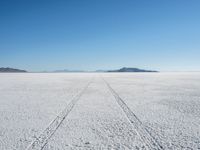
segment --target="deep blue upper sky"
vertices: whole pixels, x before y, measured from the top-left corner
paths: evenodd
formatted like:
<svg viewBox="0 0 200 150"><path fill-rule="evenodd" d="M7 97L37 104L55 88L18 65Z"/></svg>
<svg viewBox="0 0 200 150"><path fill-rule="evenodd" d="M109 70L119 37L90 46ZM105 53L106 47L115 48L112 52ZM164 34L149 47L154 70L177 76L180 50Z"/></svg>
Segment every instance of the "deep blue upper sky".
<svg viewBox="0 0 200 150"><path fill-rule="evenodd" d="M35 71L65 69L82 69L86 70L107 69L116 69L124 66L131 67L136 67L161 70L162 71L187 71L200 70L200 0L119 0L26 0L0 0L0 67L13 67Z"/></svg>

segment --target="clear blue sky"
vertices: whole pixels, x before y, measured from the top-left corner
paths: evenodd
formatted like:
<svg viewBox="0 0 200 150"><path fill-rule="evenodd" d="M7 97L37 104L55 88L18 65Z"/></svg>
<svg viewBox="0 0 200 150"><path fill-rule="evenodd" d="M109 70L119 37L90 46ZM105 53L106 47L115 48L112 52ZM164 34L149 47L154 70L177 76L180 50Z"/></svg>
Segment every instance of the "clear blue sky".
<svg viewBox="0 0 200 150"><path fill-rule="evenodd" d="M200 70L200 0L62 0L0 0L0 67L11 67L35 71L65 69L82 69L86 70L107 69L116 69L124 66L154 69L164 71L187 71Z"/></svg>

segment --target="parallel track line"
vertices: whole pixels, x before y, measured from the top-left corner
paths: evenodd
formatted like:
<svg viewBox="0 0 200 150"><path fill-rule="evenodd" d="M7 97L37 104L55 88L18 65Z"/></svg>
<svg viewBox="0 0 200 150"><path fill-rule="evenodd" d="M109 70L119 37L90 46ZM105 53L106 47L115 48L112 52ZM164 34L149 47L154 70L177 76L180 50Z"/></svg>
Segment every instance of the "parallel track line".
<svg viewBox="0 0 200 150"><path fill-rule="evenodd" d="M86 90L91 83L93 81L90 81L85 87L82 91L72 98L71 102L67 105L65 109L60 112L56 117L47 127L47 128L40 133L38 137L35 137L35 138L31 143L26 149L27 150L42 150L48 142L48 141L53 135L56 131L67 116L73 108L77 102Z"/></svg>
<svg viewBox="0 0 200 150"><path fill-rule="evenodd" d="M105 83L119 105L123 111L134 128L136 132L140 137L143 142L145 143L145 147L148 149L153 150L163 150L163 148L159 143L150 133L145 127L140 120L131 110L126 104L122 98L117 94L107 81L103 78L102 78Z"/></svg>

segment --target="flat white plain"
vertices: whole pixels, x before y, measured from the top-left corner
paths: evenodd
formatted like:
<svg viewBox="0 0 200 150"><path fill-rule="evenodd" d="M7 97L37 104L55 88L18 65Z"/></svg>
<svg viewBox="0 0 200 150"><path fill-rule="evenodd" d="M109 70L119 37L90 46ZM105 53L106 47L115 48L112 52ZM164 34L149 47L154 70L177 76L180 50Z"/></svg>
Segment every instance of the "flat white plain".
<svg viewBox="0 0 200 150"><path fill-rule="evenodd" d="M112 88L142 123L142 125L155 140L164 149L200 149L200 73L56 73L40 73L21 73L19 74L14 73L10 74L0 74L0 150L11 150L15 149L20 150L26 149L40 134L57 115L69 104L73 97L79 93L90 82L90 84L52 136L46 141L48 141L43 149L47 150L50 149L149 149L146 147L147 141L143 140L141 134L130 121L123 109L117 102L115 98L103 80L107 81Z"/></svg>

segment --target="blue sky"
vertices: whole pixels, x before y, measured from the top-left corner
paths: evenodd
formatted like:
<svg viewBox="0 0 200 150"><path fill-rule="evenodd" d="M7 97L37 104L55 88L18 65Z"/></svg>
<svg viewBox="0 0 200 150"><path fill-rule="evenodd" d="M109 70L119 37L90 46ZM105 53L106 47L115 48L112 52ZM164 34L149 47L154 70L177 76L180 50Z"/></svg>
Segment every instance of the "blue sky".
<svg viewBox="0 0 200 150"><path fill-rule="evenodd" d="M35 71L65 69L81 69L85 70L108 69L114 69L126 66L160 70L163 71L200 71L200 0L117 0L23 0L0 0L0 67L11 67Z"/></svg>

